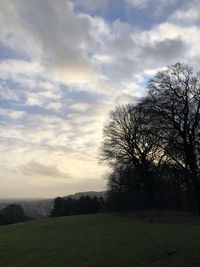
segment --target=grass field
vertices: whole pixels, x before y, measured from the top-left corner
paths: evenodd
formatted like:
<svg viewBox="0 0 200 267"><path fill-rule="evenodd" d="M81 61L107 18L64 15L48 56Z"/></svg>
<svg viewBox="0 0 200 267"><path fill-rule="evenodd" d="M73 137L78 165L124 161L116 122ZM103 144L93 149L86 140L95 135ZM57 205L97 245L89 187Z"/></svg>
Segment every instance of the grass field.
<svg viewBox="0 0 200 267"><path fill-rule="evenodd" d="M200 266L200 220L191 218L174 220L170 220L159 222L125 216L120 216L109 214L98 214L96 215L87 215L47 219L7 226L0 227L0 266L5 267L48 267L52 266L61 267L110 267L114 266L133 267L147 266L154 267L174 267L179 266L181 267Z"/></svg>

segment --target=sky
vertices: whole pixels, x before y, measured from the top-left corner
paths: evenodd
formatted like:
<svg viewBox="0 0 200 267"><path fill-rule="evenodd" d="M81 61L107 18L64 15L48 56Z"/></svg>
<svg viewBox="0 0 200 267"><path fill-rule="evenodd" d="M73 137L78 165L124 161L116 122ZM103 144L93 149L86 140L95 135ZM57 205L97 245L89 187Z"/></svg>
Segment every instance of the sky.
<svg viewBox="0 0 200 267"><path fill-rule="evenodd" d="M63 196L76 192L93 190L97 191L106 190L106 174L109 170L105 164L99 163L99 152L103 137L102 130L109 116L109 112L117 105L135 103L146 94L146 83L155 73L169 65L178 62L183 62L192 66L196 69L200 69L200 1L194 0L78 0L71 1L67 0L0 0L0 160L0 198L49 197Z"/></svg>

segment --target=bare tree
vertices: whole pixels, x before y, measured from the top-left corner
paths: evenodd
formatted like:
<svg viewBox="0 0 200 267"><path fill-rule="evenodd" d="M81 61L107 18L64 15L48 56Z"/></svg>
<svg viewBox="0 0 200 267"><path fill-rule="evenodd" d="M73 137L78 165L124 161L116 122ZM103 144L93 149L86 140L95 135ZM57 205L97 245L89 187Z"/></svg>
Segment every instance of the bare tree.
<svg viewBox="0 0 200 267"><path fill-rule="evenodd" d="M192 183L195 194L199 215L200 213L200 181L199 174L200 160L199 156L200 140L200 73L195 73L191 67L178 63L167 68L167 69L156 74L154 78L150 81L148 86L149 90L149 94L148 98L149 102L149 110L154 121L155 128L162 130L161 138L163 143L167 144L168 154L173 161L181 165L186 170L187 174L188 184Z"/></svg>
<svg viewBox="0 0 200 267"><path fill-rule="evenodd" d="M147 190L149 199L149 207L152 207L154 194L155 181L156 177L155 172L158 165L162 158L162 150L158 144L159 140L152 130L152 128L148 126L149 117L144 115L142 106L138 105L136 108L132 105L128 105L119 107L110 113L110 119L104 128L104 141L102 147L102 158L109 161L112 166L126 165L133 166L137 175L133 175L132 179L136 179L140 178L140 185Z"/></svg>
<svg viewBox="0 0 200 267"><path fill-rule="evenodd" d="M123 187L126 180L123 176L126 175L126 165L128 170L133 170L135 182L131 183L128 179L129 185L138 185L138 178L141 187L145 188L148 193L151 208L154 190L158 190L158 180L168 186L170 182L174 187L175 196L179 202L181 194L187 192L189 205L192 194L194 193L196 200L196 206L200 215L200 73L194 72L192 68L183 64L178 63L170 66L165 70L158 72L148 84L148 96L135 106L129 105L118 107L110 113L110 117L108 122L104 128L104 141L102 147L102 158L109 161L114 171L109 180L118 184L119 188Z"/></svg>

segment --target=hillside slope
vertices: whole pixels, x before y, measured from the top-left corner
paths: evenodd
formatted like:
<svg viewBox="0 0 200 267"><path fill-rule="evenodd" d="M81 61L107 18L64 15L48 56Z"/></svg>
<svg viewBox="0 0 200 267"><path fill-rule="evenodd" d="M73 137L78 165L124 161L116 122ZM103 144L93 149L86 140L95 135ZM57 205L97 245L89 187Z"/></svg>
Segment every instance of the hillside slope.
<svg viewBox="0 0 200 267"><path fill-rule="evenodd" d="M138 267L145 266L156 267L160 266L165 267L175 267L179 266L184 267L200 266L200 221L188 221L157 223L159 222L149 222L144 220L107 214L99 214L95 215L87 215L66 217L51 219L46 219L7 226L1 226L0 231L0 266L9 267L20 267L35 266L48 267L52 266L61 267L84 267L88 266L97 267L111 267L124 266L122 267L134 266Z"/></svg>

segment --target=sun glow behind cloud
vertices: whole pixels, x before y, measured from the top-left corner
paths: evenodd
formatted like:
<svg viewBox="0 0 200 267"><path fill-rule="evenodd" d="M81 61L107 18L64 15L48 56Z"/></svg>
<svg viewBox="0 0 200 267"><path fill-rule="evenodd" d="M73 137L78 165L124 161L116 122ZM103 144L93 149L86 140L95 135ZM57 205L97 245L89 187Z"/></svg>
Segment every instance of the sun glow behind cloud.
<svg viewBox="0 0 200 267"><path fill-rule="evenodd" d="M76 191L99 190L105 190L105 181L103 177L107 167L98 163L98 152L102 138L102 128L110 110L116 105L136 102L139 98L145 94L145 83L156 71L177 61L185 62L199 68L199 44L200 34L199 19L200 7L198 1L174 1L166 0L142 1L126 0L118 1L108 0L104 1L28 0L14 0L6 1L0 0L0 20L1 24L0 35L0 120L1 130L0 139L1 167L0 180L1 184L0 191L1 197L49 197L68 194Z"/></svg>

